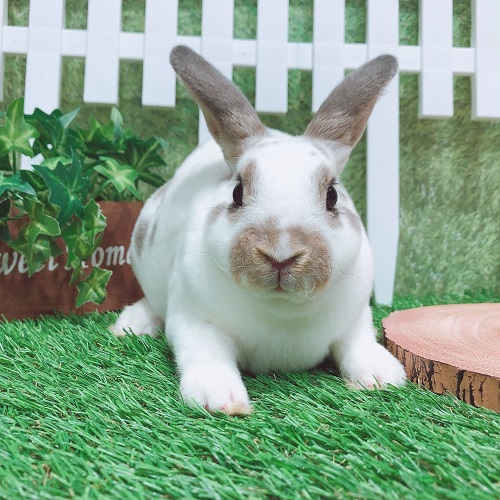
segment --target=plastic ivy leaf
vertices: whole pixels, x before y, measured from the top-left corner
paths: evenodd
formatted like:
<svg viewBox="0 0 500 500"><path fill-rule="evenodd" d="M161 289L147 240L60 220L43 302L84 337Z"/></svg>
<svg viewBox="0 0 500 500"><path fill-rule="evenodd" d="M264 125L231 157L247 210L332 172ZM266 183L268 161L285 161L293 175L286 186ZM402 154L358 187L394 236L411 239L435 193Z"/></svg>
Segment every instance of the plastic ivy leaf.
<svg viewBox="0 0 500 500"><path fill-rule="evenodd" d="M8 242L12 241L12 239L7 223L9 219L10 209L10 200L6 199L0 203L0 241L4 242Z"/></svg>
<svg viewBox="0 0 500 500"><path fill-rule="evenodd" d="M29 217L29 222L22 227L16 240L10 243L11 248L20 253L25 257L28 268L28 275L31 276L41 268L46 260L51 256L59 255L61 251L50 237L57 236L61 233L58 222L53 218L45 214L43 204L35 200L25 198L23 201L23 206L26 213Z"/></svg>
<svg viewBox="0 0 500 500"><path fill-rule="evenodd" d="M10 200L6 199L0 202L0 219L7 219L9 218L10 208Z"/></svg>
<svg viewBox="0 0 500 500"><path fill-rule="evenodd" d="M65 114L59 117L59 121L65 130L66 129L67 129L71 123L78 114L80 110L80 108L76 108L76 109Z"/></svg>
<svg viewBox="0 0 500 500"><path fill-rule="evenodd" d="M28 276L30 277L37 272L42 269L45 263L51 256L54 257L61 254L61 249L47 236L40 236L31 246L22 235L17 239L9 244L10 247L21 254L25 257L28 269Z"/></svg>
<svg viewBox="0 0 500 500"><path fill-rule="evenodd" d="M84 226L86 231L92 233L95 240L96 235L103 232L106 227L106 218L102 212L100 207L94 200L90 200L84 208Z"/></svg>
<svg viewBox="0 0 500 500"><path fill-rule="evenodd" d="M44 205L37 201L26 197L23 201L23 206L25 211L29 218L29 221L23 228L26 234L26 238L29 245L33 245L36 239L39 235L56 236L60 235L60 227L58 221L49 215L45 214Z"/></svg>
<svg viewBox="0 0 500 500"><path fill-rule="evenodd" d="M83 205L82 201L87 196L90 185L90 181L87 177L83 177L81 171L81 164L77 155L73 153L71 165L67 166L59 162L54 170L36 164L33 168L44 178L51 192L49 198L50 202L60 207L60 211L57 217L59 223L64 224L68 222L73 214L83 219Z"/></svg>
<svg viewBox="0 0 500 500"><path fill-rule="evenodd" d="M40 198L40 192L45 191L49 192L48 187L44 179L37 173L33 171L29 170L21 170L19 173L21 179L31 185L34 189Z"/></svg>
<svg viewBox="0 0 500 500"><path fill-rule="evenodd" d="M113 130L113 140L119 143L125 140L126 136L123 127L123 119L121 114L117 108L113 107L111 111L110 118L111 123L114 125Z"/></svg>
<svg viewBox="0 0 500 500"><path fill-rule="evenodd" d="M8 154L1 157L0 158L0 171L8 172L14 170L12 163L12 158L10 158Z"/></svg>
<svg viewBox="0 0 500 500"><path fill-rule="evenodd" d="M102 124L92 116L90 119L90 129L82 129L78 128L78 138L85 143L87 150L85 154L94 158L101 154L105 155L114 152L123 152L127 138L127 133L123 128L123 122L122 117L117 108L112 108L110 120L107 124Z"/></svg>
<svg viewBox="0 0 500 500"><path fill-rule="evenodd" d="M95 119L94 117L90 117L90 129L84 129L78 128L77 131L79 138L84 142L96 142L101 140L103 136L100 122Z"/></svg>
<svg viewBox="0 0 500 500"><path fill-rule="evenodd" d="M71 158L69 158L62 156L55 156L44 159L41 164L41 165L48 168L52 170L55 170L58 164L58 163L62 163L64 166L68 167L70 166L72 162Z"/></svg>
<svg viewBox="0 0 500 500"><path fill-rule="evenodd" d="M21 170L20 175L21 179L31 185L36 192L36 197L44 206L44 212L45 214L57 219L60 209L60 207L49 202L50 191L45 181L41 175L34 171L25 170Z"/></svg>
<svg viewBox="0 0 500 500"><path fill-rule="evenodd" d="M166 149L167 144L164 140L157 137L153 137L146 141L135 138L128 140L126 150L122 160L135 168L134 169L138 172L139 180L143 181L156 187L159 187L165 183L165 179L154 173L149 170L152 167L166 167L165 160L157 153L161 149Z"/></svg>
<svg viewBox="0 0 500 500"><path fill-rule="evenodd" d="M33 145L33 150L35 154L41 153L45 158L53 156L58 156L62 154L68 156L70 155L71 149L75 149L79 147L80 143L76 133L68 127L78 113L80 108L63 115L59 109L54 110L50 115L37 108L32 115L26 115L26 121L32 125L39 131L40 135Z"/></svg>
<svg viewBox="0 0 500 500"><path fill-rule="evenodd" d="M12 241L12 237L10 233L10 231L6 222L4 221L0 221L0 242L6 242L4 243L10 242Z"/></svg>
<svg viewBox="0 0 500 500"><path fill-rule="evenodd" d="M82 223L80 219L74 219L70 224L63 227L61 231L61 234L67 247L67 266L75 268L79 266L83 258L79 258L75 253L75 246L77 241L80 236Z"/></svg>
<svg viewBox="0 0 500 500"><path fill-rule="evenodd" d="M4 177L0 172L0 197L3 196L6 191L23 193L31 195L36 196L36 193L32 186L27 182L21 179L20 174L16 174L9 177Z"/></svg>
<svg viewBox="0 0 500 500"><path fill-rule="evenodd" d="M99 245L106 227L106 219L99 206L93 199L84 208L84 216L83 221L76 219L62 230L62 235L68 249L68 265L77 268L81 262L89 258Z"/></svg>
<svg viewBox="0 0 500 500"><path fill-rule="evenodd" d="M121 164L113 158L104 156L99 158L103 163L94 167L94 170L98 172L109 180L120 194L121 193L126 190L132 193L137 199L141 199L140 195L135 185L135 182L138 178L138 174L134 168L128 165Z"/></svg>
<svg viewBox="0 0 500 500"><path fill-rule="evenodd" d="M106 297L106 287L113 271L105 270L95 267L87 278L77 285L79 292L76 302L76 306L79 307L85 303L90 301L99 304L103 302Z"/></svg>
<svg viewBox="0 0 500 500"><path fill-rule="evenodd" d="M38 138L39 134L37 129L25 121L24 112L24 98L19 98L11 103L5 116L5 124L0 127L0 157L12 152L18 152L31 157L34 155L32 148L28 140Z"/></svg>

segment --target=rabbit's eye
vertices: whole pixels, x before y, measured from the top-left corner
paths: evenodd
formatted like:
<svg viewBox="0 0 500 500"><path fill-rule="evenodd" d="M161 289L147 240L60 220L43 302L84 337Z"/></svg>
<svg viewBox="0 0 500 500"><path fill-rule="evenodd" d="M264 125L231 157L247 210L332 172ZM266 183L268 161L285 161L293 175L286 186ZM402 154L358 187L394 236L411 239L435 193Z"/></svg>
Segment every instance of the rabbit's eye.
<svg viewBox="0 0 500 500"><path fill-rule="evenodd" d="M335 208L337 201L338 197L337 192L333 186L334 185L329 185L328 190L327 188L326 205L326 209L329 211L333 211Z"/></svg>
<svg viewBox="0 0 500 500"><path fill-rule="evenodd" d="M235 186L235 187L233 191L233 199L235 206L240 207L242 206L243 202L243 185L241 181Z"/></svg>

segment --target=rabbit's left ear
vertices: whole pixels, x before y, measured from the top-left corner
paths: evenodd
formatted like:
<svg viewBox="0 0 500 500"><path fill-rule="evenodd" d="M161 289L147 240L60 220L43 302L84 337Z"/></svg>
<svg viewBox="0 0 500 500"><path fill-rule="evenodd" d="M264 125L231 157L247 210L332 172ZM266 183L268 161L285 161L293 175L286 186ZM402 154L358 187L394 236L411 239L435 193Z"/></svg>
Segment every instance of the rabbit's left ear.
<svg viewBox="0 0 500 500"><path fill-rule="evenodd" d="M378 98L397 71L398 65L396 58L390 55L381 55L363 65L348 75L331 93L323 103L305 131L304 136L339 143L351 150L359 140L365 128L369 117Z"/></svg>
<svg viewBox="0 0 500 500"><path fill-rule="evenodd" d="M210 133L221 148L227 162L231 168L242 152L248 139L267 135L267 130L260 120L254 108L240 90L218 70L202 57L186 46L177 46L170 52L170 61L174 69L184 84L188 89L202 110L206 120Z"/></svg>

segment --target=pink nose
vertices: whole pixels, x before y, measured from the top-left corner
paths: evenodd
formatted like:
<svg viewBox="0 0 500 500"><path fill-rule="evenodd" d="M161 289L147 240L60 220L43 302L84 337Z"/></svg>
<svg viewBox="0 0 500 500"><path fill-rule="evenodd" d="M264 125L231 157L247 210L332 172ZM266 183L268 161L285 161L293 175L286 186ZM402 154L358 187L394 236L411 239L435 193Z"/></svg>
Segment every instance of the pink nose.
<svg viewBox="0 0 500 500"><path fill-rule="evenodd" d="M266 261L276 270L281 271L287 268L292 266L299 257L305 252L299 251L295 253L288 258L279 260L272 256L264 250L258 247L259 252Z"/></svg>

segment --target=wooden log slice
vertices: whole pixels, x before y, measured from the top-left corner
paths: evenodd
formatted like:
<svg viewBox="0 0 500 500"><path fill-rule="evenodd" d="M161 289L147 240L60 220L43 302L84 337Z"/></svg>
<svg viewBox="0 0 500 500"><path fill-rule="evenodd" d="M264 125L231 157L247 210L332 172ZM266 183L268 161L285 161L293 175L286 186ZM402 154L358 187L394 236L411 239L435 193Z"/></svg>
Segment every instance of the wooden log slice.
<svg viewBox="0 0 500 500"><path fill-rule="evenodd" d="M500 413L500 304L467 304L424 307L394 312L382 321L385 347L402 362L408 377L411 381L424 386L439 394L450 392L456 395L459 399L476 406L483 406Z"/></svg>

